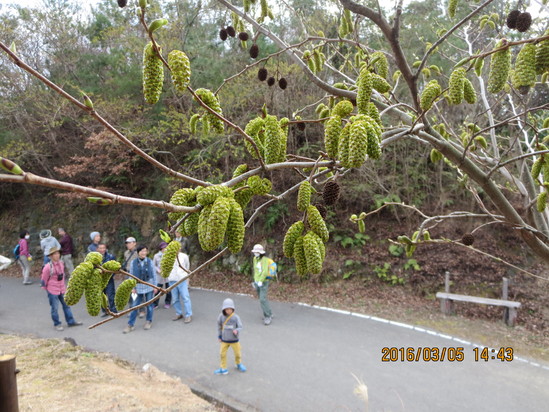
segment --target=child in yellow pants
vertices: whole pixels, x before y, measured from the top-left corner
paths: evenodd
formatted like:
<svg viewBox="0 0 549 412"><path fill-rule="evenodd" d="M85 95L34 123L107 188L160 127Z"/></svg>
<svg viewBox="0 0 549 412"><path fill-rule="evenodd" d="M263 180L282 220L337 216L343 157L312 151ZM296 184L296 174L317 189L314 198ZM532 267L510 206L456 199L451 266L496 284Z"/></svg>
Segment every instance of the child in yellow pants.
<svg viewBox="0 0 549 412"><path fill-rule="evenodd" d="M218 318L218 339L221 344L220 349L220 368L214 371L215 374L220 375L224 375L228 374L227 363L227 352L230 346L232 348L234 353L236 366L237 370L244 372L248 369L241 363L241 349L239 339L240 332L243 326L239 316L235 314L235 306L233 300L229 298L224 300L222 307L222 312Z"/></svg>

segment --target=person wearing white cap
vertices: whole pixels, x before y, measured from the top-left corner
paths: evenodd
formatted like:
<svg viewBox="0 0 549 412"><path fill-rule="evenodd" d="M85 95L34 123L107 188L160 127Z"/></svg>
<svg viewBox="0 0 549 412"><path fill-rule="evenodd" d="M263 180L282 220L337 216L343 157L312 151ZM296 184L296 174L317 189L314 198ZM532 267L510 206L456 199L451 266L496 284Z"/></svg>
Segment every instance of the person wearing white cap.
<svg viewBox="0 0 549 412"><path fill-rule="evenodd" d="M92 242L88 247L87 250L88 253L97 251L97 248L101 240L101 237L100 232L94 231L90 233L90 238Z"/></svg>
<svg viewBox="0 0 549 412"><path fill-rule="evenodd" d="M45 229L40 232L40 246L44 254L44 265L50 261L49 255L50 253L50 249L54 248L61 249L61 245L56 238L52 236L51 230Z"/></svg>
<svg viewBox="0 0 549 412"><path fill-rule="evenodd" d="M265 256L265 250L261 244L255 244L251 252L254 254L253 261L253 271L254 279L253 286L257 293L263 313L264 321L264 325L269 325L272 321L272 313L267 296L269 284L269 280L271 279L269 268L271 261L272 260Z"/></svg>

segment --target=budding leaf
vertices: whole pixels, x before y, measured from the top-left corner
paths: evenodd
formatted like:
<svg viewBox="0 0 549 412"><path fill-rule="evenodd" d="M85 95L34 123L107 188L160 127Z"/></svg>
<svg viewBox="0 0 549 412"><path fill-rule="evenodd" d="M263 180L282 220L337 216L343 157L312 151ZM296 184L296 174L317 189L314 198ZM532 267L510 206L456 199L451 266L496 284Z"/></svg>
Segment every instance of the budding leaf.
<svg viewBox="0 0 549 412"><path fill-rule="evenodd" d="M0 168L10 173L17 175L23 175L24 173L23 171L17 164L10 160L6 158L0 157Z"/></svg>
<svg viewBox="0 0 549 412"><path fill-rule="evenodd" d="M87 197L87 200L91 203L92 203L96 204L100 206L105 206L110 205L114 202L110 199L98 197Z"/></svg>
<svg viewBox="0 0 549 412"><path fill-rule="evenodd" d="M161 239L167 243L169 243L171 242L171 238L169 234L163 230L161 229L160 228L159 232Z"/></svg>
<svg viewBox="0 0 549 412"><path fill-rule="evenodd" d="M150 25L148 31L149 29L149 34L151 34L158 29L162 27L168 23L168 20L163 18L162 19L158 19L153 21Z"/></svg>

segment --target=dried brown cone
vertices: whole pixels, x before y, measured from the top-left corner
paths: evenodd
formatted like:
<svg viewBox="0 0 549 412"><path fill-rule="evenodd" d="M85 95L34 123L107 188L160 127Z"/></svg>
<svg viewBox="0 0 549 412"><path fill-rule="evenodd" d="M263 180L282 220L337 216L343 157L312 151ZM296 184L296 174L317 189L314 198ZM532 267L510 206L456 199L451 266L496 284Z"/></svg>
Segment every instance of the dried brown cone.
<svg viewBox="0 0 549 412"><path fill-rule="evenodd" d="M228 35L232 37L234 37L236 36L236 32L234 27L232 26L228 26L226 29Z"/></svg>
<svg viewBox="0 0 549 412"><path fill-rule="evenodd" d="M339 198L340 194L340 187L338 183L334 181L328 181L324 186L323 195L323 199L326 205L330 206L335 204Z"/></svg>
<svg viewBox="0 0 549 412"><path fill-rule="evenodd" d="M228 35L227 30L222 28L219 32L219 36L222 41L225 41L227 39Z"/></svg>
<svg viewBox="0 0 549 412"><path fill-rule="evenodd" d="M122 8L126 6L127 4L127 0L118 0L118 4L120 8Z"/></svg>
<svg viewBox="0 0 549 412"><path fill-rule="evenodd" d="M530 27L532 22L532 18L530 14L531 13L525 12L519 15L516 22L516 29L520 32L526 32Z"/></svg>
<svg viewBox="0 0 549 412"><path fill-rule="evenodd" d="M266 80L268 76L268 72L266 68L260 68L257 75L259 80L261 81L265 81Z"/></svg>
<svg viewBox="0 0 549 412"><path fill-rule="evenodd" d="M512 10L508 15L506 21L507 26L511 29L515 29L517 24L517 20L518 16L522 13L518 10Z"/></svg>
<svg viewBox="0 0 549 412"><path fill-rule="evenodd" d="M323 219L326 220L327 214L327 210L324 204L320 203L315 203L314 206L316 207L320 214Z"/></svg>
<svg viewBox="0 0 549 412"><path fill-rule="evenodd" d="M461 240L463 244L467 246L471 246L474 242L475 238L474 237L471 233L468 233L464 234Z"/></svg>
<svg viewBox="0 0 549 412"><path fill-rule="evenodd" d="M295 126L299 129L297 130L304 131L306 128L306 123L304 122L299 122L295 124L297 125Z"/></svg>
<svg viewBox="0 0 549 412"><path fill-rule="evenodd" d="M278 83L279 87L283 90L287 88L287 80L283 77L279 79Z"/></svg>
<svg viewBox="0 0 549 412"><path fill-rule="evenodd" d="M254 58L254 59L258 57L259 53L259 48L257 44L253 44L250 48L249 52L250 56L250 57Z"/></svg>
<svg viewBox="0 0 549 412"><path fill-rule="evenodd" d="M268 86L272 86L274 85L276 81L274 77L269 77L267 81Z"/></svg>
<svg viewBox="0 0 549 412"><path fill-rule="evenodd" d="M247 32L240 32L238 35L239 39L242 41L247 41L249 38L249 36Z"/></svg>

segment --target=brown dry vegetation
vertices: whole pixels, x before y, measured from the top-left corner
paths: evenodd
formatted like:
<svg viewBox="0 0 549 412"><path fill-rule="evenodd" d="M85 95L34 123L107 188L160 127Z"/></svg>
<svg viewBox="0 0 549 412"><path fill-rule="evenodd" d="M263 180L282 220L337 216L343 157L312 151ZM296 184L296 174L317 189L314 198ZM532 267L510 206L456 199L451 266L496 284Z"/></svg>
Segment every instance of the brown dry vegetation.
<svg viewBox="0 0 549 412"><path fill-rule="evenodd" d="M108 354L87 351L82 348L57 339L40 339L18 336L0 335L0 355L17 353L16 366L20 371L17 376L20 411L37 411L41 412L66 411L78 412L83 411L185 411L194 412L219 410L203 399L195 395L177 378L171 377L152 366L145 371L126 361Z"/></svg>

